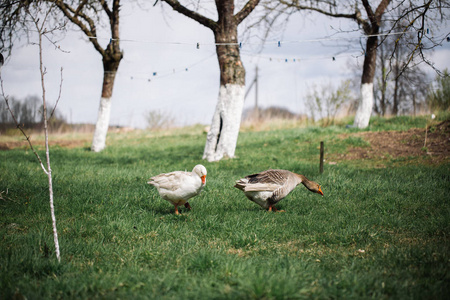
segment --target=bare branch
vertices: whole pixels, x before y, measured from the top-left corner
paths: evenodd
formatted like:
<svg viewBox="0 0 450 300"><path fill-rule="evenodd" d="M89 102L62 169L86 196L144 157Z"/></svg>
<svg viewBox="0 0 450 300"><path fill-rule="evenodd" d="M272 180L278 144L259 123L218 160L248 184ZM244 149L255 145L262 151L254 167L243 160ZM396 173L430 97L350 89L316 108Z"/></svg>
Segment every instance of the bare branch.
<svg viewBox="0 0 450 300"><path fill-rule="evenodd" d="M74 16L77 16L78 14L83 8L87 2L89 0L83 0L79 5L76 10L74 14Z"/></svg>
<svg viewBox="0 0 450 300"><path fill-rule="evenodd" d="M409 53L407 62L402 67L400 71L398 72L397 77L402 75L413 61L414 57L418 55L421 59L424 62L432 68L438 75L442 76L442 71L436 68L432 62L425 57L424 50L429 50L442 43L446 39L442 36L441 40L435 40L432 38L426 38L432 45L425 49L424 42L425 34L426 30L425 27L427 15L430 10L434 0L429 0L422 5L414 6L408 6L408 9L404 10L393 22L392 28L401 27L403 28L402 33L395 42L395 46L391 57L393 57L401 42L406 43L413 46L411 52ZM415 30L416 32L417 39L415 43L406 42L411 38L406 37L408 33L414 32ZM405 20L407 20L407 25L402 26L401 23ZM409 20L410 15L413 17ZM420 24L417 27L416 24Z"/></svg>
<svg viewBox="0 0 450 300"><path fill-rule="evenodd" d="M323 9L309 5L300 5L297 1L293 2L282 0L278 1L282 4L287 7L294 8L298 10L308 10L318 12L324 15L326 15L332 17L343 18L356 19L356 12L352 14L340 13L334 13L328 10Z"/></svg>
<svg viewBox="0 0 450 300"><path fill-rule="evenodd" d="M55 5L59 8L62 13L73 23L79 27L89 39L92 44L97 51L103 56L105 55L105 50L101 46L98 41L97 37L96 26L94 20L82 12L82 6L80 6L76 9L70 6L61 0L54 0ZM82 20L86 22L89 28L84 24Z"/></svg>
<svg viewBox="0 0 450 300"><path fill-rule="evenodd" d="M59 92L56 102L52 111L49 118L50 119L52 118L55 112L57 106L61 97L62 88L63 78L63 68L61 68L60 71L60 77L61 77L60 81Z"/></svg>
<svg viewBox="0 0 450 300"><path fill-rule="evenodd" d="M369 2L367 1L369 0L362 0L362 3L365 10L371 23L374 24L372 23L376 22L375 20L375 15Z"/></svg>
<svg viewBox="0 0 450 300"><path fill-rule="evenodd" d="M107 15L108 15L109 19L112 19L113 17L113 13L110 9L107 2L108 1L102 0L100 2L103 8ZM116 3L112 4L115 5L115 4ZM115 0L114 2L116 2Z"/></svg>
<svg viewBox="0 0 450 300"><path fill-rule="evenodd" d="M169 5L176 11L196 21L202 25L209 28L215 32L218 26L216 22L198 13L187 8L181 4L176 0L162 0L165 2Z"/></svg>
<svg viewBox="0 0 450 300"><path fill-rule="evenodd" d="M237 23L238 24L239 24L253 11L255 7L259 4L260 0L249 0L243 8L235 15L235 19Z"/></svg>

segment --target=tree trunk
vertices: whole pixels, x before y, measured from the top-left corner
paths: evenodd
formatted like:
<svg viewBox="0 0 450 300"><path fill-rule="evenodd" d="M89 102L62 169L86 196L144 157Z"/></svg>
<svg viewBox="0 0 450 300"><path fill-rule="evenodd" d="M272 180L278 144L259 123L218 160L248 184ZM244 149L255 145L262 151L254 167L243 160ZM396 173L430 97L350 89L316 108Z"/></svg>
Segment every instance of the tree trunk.
<svg viewBox="0 0 450 300"><path fill-rule="evenodd" d="M382 83L381 90L382 93L380 101L380 114L381 116L385 116L386 112L386 103L387 101L386 97L387 89L387 82L388 84L387 78L385 62L385 58L384 54L385 53L381 54L382 59L381 68L381 79Z"/></svg>
<svg viewBox="0 0 450 300"><path fill-rule="evenodd" d="M220 69L220 81L219 98L217 103L210 130L208 134L203 156L203 159L210 161L217 161L225 157L232 158L234 157L239 131L244 101L245 91L245 71L240 58L239 48L237 42L237 23L233 15L234 7L233 1L222 1L222 3L218 3L218 11L222 11L219 15L218 25L214 31L215 37L217 55Z"/></svg>
<svg viewBox="0 0 450 300"><path fill-rule="evenodd" d="M393 98L392 115L397 116L399 111L399 83L400 79L399 76L400 70L399 53L398 48L396 48L395 53L395 58L394 56L395 61L394 68L394 74L395 78L394 83L394 93Z"/></svg>
<svg viewBox="0 0 450 300"><path fill-rule="evenodd" d="M106 138L109 126L110 115L111 109L111 98L106 98L102 97L100 101L100 107L99 105L98 115L92 142L91 149L94 152L99 152L103 150L106 146Z"/></svg>
<svg viewBox="0 0 450 300"><path fill-rule="evenodd" d="M382 95L380 106L380 112L381 116L385 116L386 112L386 104L387 98L386 100L387 85L387 81L385 77L383 79L383 83L382 90L383 88Z"/></svg>
<svg viewBox="0 0 450 300"><path fill-rule="evenodd" d="M394 88L393 103L392 110L392 114L393 116L397 116L398 115L399 107L399 102L398 97L399 92L398 81L399 81L397 77L395 80Z"/></svg>
<svg viewBox="0 0 450 300"><path fill-rule="evenodd" d="M362 78L361 83L361 96L360 100L358 104L358 108L356 113L354 122L354 126L360 128L366 128L369 124L371 114L374 100L373 99L373 82L376 66L376 55L378 40L377 36L368 37L366 45L366 53L364 61Z"/></svg>
<svg viewBox="0 0 450 300"><path fill-rule="evenodd" d="M237 27L253 10L258 4L260 0L249 0L238 13L234 14L235 5L233 0L216 0L215 2L218 15L218 20L214 21L180 4L178 0L163 0L178 12L200 23L213 31L216 44L216 49L220 70L220 82L219 97L213 118L211 128L207 136L203 158L209 161L217 161L225 157L233 158L234 155L238 137L241 118L245 94L245 70L241 62L237 37Z"/></svg>
<svg viewBox="0 0 450 300"><path fill-rule="evenodd" d="M120 0L113 0L111 11L106 2L102 4L103 8L108 15L109 19L111 34L110 42L104 50L99 46L97 39L91 39L96 49L102 56L103 68L104 72L101 97L97 121L92 143L91 150L95 152L101 152L106 146L106 138L109 126L111 110L111 103L115 79L123 54L120 48L119 24Z"/></svg>
<svg viewBox="0 0 450 300"><path fill-rule="evenodd" d="M99 107L97 120L93 138L91 148L91 150L95 152L99 152L103 150L106 146L106 138L109 126L110 117L111 109L111 101L113 90L116 73L118 69L120 61L116 61L107 59L104 59L103 62L104 68L104 72L102 90L101 98Z"/></svg>
<svg viewBox="0 0 450 300"><path fill-rule="evenodd" d="M243 86L232 84L220 85L219 97L209 133L208 132L203 158L209 161L217 161L225 157L233 158L234 157L239 131L242 111L244 102L245 87Z"/></svg>
<svg viewBox="0 0 450 300"><path fill-rule="evenodd" d="M360 128L366 128L369 124L370 118L372 111L374 101L373 88L373 82L375 73L378 42L378 36L381 23L381 18L388 5L393 0L382 0L375 11L372 9L368 0L361 0L362 3L367 13L369 18L368 22L360 19L358 22L362 24L365 34L368 35L366 45L366 49L361 82L361 96L354 122L354 126Z"/></svg>
<svg viewBox="0 0 450 300"><path fill-rule="evenodd" d="M354 122L354 126L360 128L366 128L369 123L373 105L373 83L363 83L360 88L361 92L361 96L356 113Z"/></svg>
<svg viewBox="0 0 450 300"><path fill-rule="evenodd" d="M101 97L96 125L92 142L91 150L95 152L101 152L106 146L106 138L109 126L111 107L111 101L116 74L119 67L120 62L123 57L123 55L119 47L118 41L111 40L110 44L107 47L103 57L103 67L104 71ZM117 37L118 35L118 28L117 30Z"/></svg>

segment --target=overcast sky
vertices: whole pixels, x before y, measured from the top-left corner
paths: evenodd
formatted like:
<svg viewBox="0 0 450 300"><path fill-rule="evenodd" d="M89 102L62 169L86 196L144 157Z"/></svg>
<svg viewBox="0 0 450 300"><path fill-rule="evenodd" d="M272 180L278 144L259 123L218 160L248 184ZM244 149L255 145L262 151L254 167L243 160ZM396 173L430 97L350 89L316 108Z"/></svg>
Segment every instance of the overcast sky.
<svg viewBox="0 0 450 300"><path fill-rule="evenodd" d="M121 45L124 55L116 78L112 101L111 124L139 128L146 128L145 114L150 111L157 111L173 117L179 126L197 123L209 124L213 116L219 89L219 70L212 31L166 7L163 14L159 5L145 10L128 3L122 6L120 25ZM361 32L347 32L357 27L353 22L322 17L306 18L299 15L291 18L288 28L271 37L261 53L259 44L242 43L241 55L246 71L247 85L254 79L256 65L259 69L259 103L261 107L278 106L285 107L295 113L307 113L304 103L305 95L316 85L332 83L337 85L341 80L354 76L354 71L348 65L355 64L362 66L363 58L360 43ZM47 43L44 48L44 64L47 70L46 79L47 100L54 103L57 97L60 81L60 69L63 68L62 96L57 109L72 123L95 123L99 104L103 74L101 56L80 32L69 32L64 39L58 42L64 52L55 49L53 45ZM41 94L38 53L37 45L26 45L24 40L21 47L16 47L2 69L5 93L18 99ZM450 43L446 42L433 53L433 60L439 69L450 68ZM253 106L255 97L252 90L246 100L245 107ZM448 26L430 34L445 34L450 31ZM106 45L110 40L103 35L102 45ZM435 76L429 68L430 79Z"/></svg>

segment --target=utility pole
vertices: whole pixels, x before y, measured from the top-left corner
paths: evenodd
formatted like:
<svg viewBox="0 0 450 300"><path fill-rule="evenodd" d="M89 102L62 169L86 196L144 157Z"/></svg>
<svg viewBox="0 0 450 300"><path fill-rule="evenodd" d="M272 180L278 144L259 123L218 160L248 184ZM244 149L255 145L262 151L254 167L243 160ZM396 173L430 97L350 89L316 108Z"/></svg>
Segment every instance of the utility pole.
<svg viewBox="0 0 450 300"><path fill-rule="evenodd" d="M255 106L254 108L256 119L259 119L259 115L258 100L258 66L256 66L255 69L255 80L254 78L255 86Z"/></svg>
<svg viewBox="0 0 450 300"><path fill-rule="evenodd" d="M257 119L259 119L258 97L258 66L256 66L255 69L255 77L252 81L250 85L249 85L245 95L244 99L246 99L254 84L255 86L255 103L253 113L253 117Z"/></svg>

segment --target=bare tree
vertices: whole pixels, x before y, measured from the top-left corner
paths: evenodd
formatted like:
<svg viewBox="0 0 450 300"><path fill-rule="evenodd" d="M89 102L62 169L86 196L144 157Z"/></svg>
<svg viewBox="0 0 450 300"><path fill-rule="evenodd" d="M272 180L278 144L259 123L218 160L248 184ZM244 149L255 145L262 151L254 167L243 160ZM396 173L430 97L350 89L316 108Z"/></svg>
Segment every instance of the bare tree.
<svg viewBox="0 0 450 300"><path fill-rule="evenodd" d="M144 116L147 122L147 129L154 130L166 129L169 128L174 127L175 121L176 123L176 119L170 112L166 112L159 110L152 110L147 112Z"/></svg>
<svg viewBox="0 0 450 300"><path fill-rule="evenodd" d="M360 128L364 128L368 126L373 106L373 83L376 66L376 56L379 39L380 28L382 23L382 17L392 0L381 0L376 8L367 0L357 0L349 2L339 2L326 0L320 1L279 0L279 2L290 10L294 9L298 11L312 11L336 18L344 18L356 21L363 31L367 38L364 49L364 57L363 70L361 78L361 97L358 104L354 122L354 126ZM357 8L360 3L364 9L364 14Z"/></svg>
<svg viewBox="0 0 450 300"><path fill-rule="evenodd" d="M54 206L54 200L52 174L50 159L49 143L48 138L48 122L47 105L45 83L45 78L46 70L43 63L43 49L42 51L43 38L48 38L47 35L54 31L61 30L64 28L58 27L51 29L47 29L47 21L54 6L53 4L48 7L43 7L43 8L35 6L36 11L32 13L27 7L27 13L33 24L38 35L39 61L40 72L42 92L42 103L43 107L42 116L44 125L45 141L45 157L46 167L44 164L39 155L32 145L30 138L25 132L18 122L9 104L8 98L5 94L2 80L0 74L1 91L7 107L17 127L25 137L29 145L39 162L42 169L47 176L48 180L49 196L53 235L54 239L56 256L58 261L60 261L60 251ZM61 86L62 84L62 76L61 78ZM57 102L58 104L59 99L58 97Z"/></svg>
<svg viewBox="0 0 450 300"><path fill-rule="evenodd" d="M352 94L350 87L350 80L346 80L341 82L339 86L336 89L331 82L322 85L318 87L314 86L306 96L306 105L309 110L312 119L316 121L321 119L323 126L328 126L334 124L337 115L346 103L351 102Z"/></svg>
<svg viewBox="0 0 450 300"><path fill-rule="evenodd" d="M386 43L384 43L379 47L378 56L379 66L378 71L375 76L376 76L376 81L374 87L374 112L381 116L385 116L387 111L388 101L388 82L389 64L389 60L386 47L385 48Z"/></svg>
<svg viewBox="0 0 450 300"><path fill-rule="evenodd" d="M33 126L32 125L42 121L41 116L39 113L40 103L40 98L36 96L27 96L22 102L12 97L9 98L9 105L12 109L19 124L25 127ZM2 102L0 105L0 123L5 124L10 124L14 123L12 118L6 106L6 103Z"/></svg>
<svg viewBox="0 0 450 300"><path fill-rule="evenodd" d="M190 9L176 0L163 0L178 12L194 20L200 24L212 30L214 34L217 54L220 70L220 87L218 99L210 130L208 134L203 156L203 159L210 161L218 161L225 157L234 157L239 131L245 93L245 70L240 57L237 27L254 9L258 4L260 0L249 0L238 13L234 13L235 7L234 0L216 0L215 4L218 15L217 22L203 15L196 11Z"/></svg>
<svg viewBox="0 0 450 300"><path fill-rule="evenodd" d="M407 43L410 47L408 58L397 73L397 78L412 64L418 63L413 57L420 56L422 60L434 68L433 63L426 57L425 52L441 44L448 37L449 33L439 35L427 34L427 27L442 23L447 19L450 6L448 0L430 0L422 1L406 0L398 1L386 0L376 1L362 0L344 1L322 0L279 0L277 1L266 1L265 5L268 12L276 17L281 17L280 10L289 15L295 12L305 11L318 13L335 18L343 18L354 20L366 36L364 51L364 61L360 87L361 95L355 117L354 126L364 128L368 126L373 105L373 85L376 67L377 48L386 35L397 35L397 47L401 43ZM381 25L386 22L392 25L386 33L380 32ZM416 34L417 39L402 39L399 38L412 32ZM398 23L409 24L399 33L395 31ZM395 58L395 49L391 54L390 60ZM386 79L390 70L385 68ZM266 21L267 24L274 24L273 18L270 22ZM270 20L266 15L265 20Z"/></svg>
<svg viewBox="0 0 450 300"><path fill-rule="evenodd" d="M450 0L428 0L422 1L406 0L402 0L392 9L393 13L389 21L391 25L390 31L397 31L398 28L402 28L401 33L396 41L394 50L392 52L393 56L397 47L406 47L410 51L405 51L407 59L402 67L399 71L397 76L399 76L408 68L422 62L426 63L429 66L439 75L443 75L443 70L437 69L426 53L432 53L429 51L443 44L450 35L450 32L439 32L438 29L441 25L449 20L450 8ZM415 59L417 56L421 60Z"/></svg>
<svg viewBox="0 0 450 300"><path fill-rule="evenodd" d="M23 1L5 0L0 3L0 15L2 16L0 20L0 50L4 52L7 57L11 52L13 46L22 36L24 32L27 33L29 28L27 21L27 17L26 9L29 4Z"/></svg>
<svg viewBox="0 0 450 300"><path fill-rule="evenodd" d="M98 152L104 149L106 144L106 138L109 126L111 107L111 101L116 74L120 63L123 57L123 53L120 48L119 32L120 8L120 0L85 0L81 1L59 0L22 1L6 0L0 7L0 13L2 16L2 26L0 26L0 33L2 44L2 49L9 47L8 50L14 44L15 38L19 37L21 32L28 30L28 25L24 16L24 11L33 3L38 6L46 3L53 3L57 9L53 9L54 16L56 20L61 18L61 13L67 21L73 24L87 37L94 48L101 55L103 63L103 79L100 103L96 125L91 148L92 151ZM97 32L97 28L102 26L104 23L108 24L109 32L109 43L105 46L101 45Z"/></svg>
<svg viewBox="0 0 450 300"><path fill-rule="evenodd" d="M414 40L414 36L411 32L403 33L405 26L401 26L401 22L396 22L396 28L395 32L402 32L401 36L395 35L385 37L378 47L378 55L379 67L376 72L375 76L377 79L374 86L375 101L374 104L374 111L380 115L385 115L389 110L393 115L413 113L415 115L425 101L428 86L427 81L427 76L421 67L423 64L416 63L417 60L422 61L417 57L414 59L410 59L410 51L408 44L410 40ZM386 28L394 28L387 21Z"/></svg>
<svg viewBox="0 0 450 300"><path fill-rule="evenodd" d="M111 107L111 101L116 74L123 56L120 46L119 33L119 22L120 0L113 0L111 4L104 0L96 1L87 1L89 0L80 1L77 6L72 6L70 1L55 0L55 3L62 13L87 36L97 52L101 53L103 64L103 80L100 104L98 114L97 120L91 148L92 151L98 152L104 149L106 145L106 138L109 126ZM104 48L100 45L97 34L96 27L100 19L100 11L104 11L102 15L106 15L109 24L110 34L110 40L107 46Z"/></svg>
<svg viewBox="0 0 450 300"><path fill-rule="evenodd" d="M399 106L397 110L398 114L411 114L416 116L418 112L423 111L426 106L426 97L428 93L428 86L429 86L426 73L422 69L418 68L408 68L400 77Z"/></svg>

